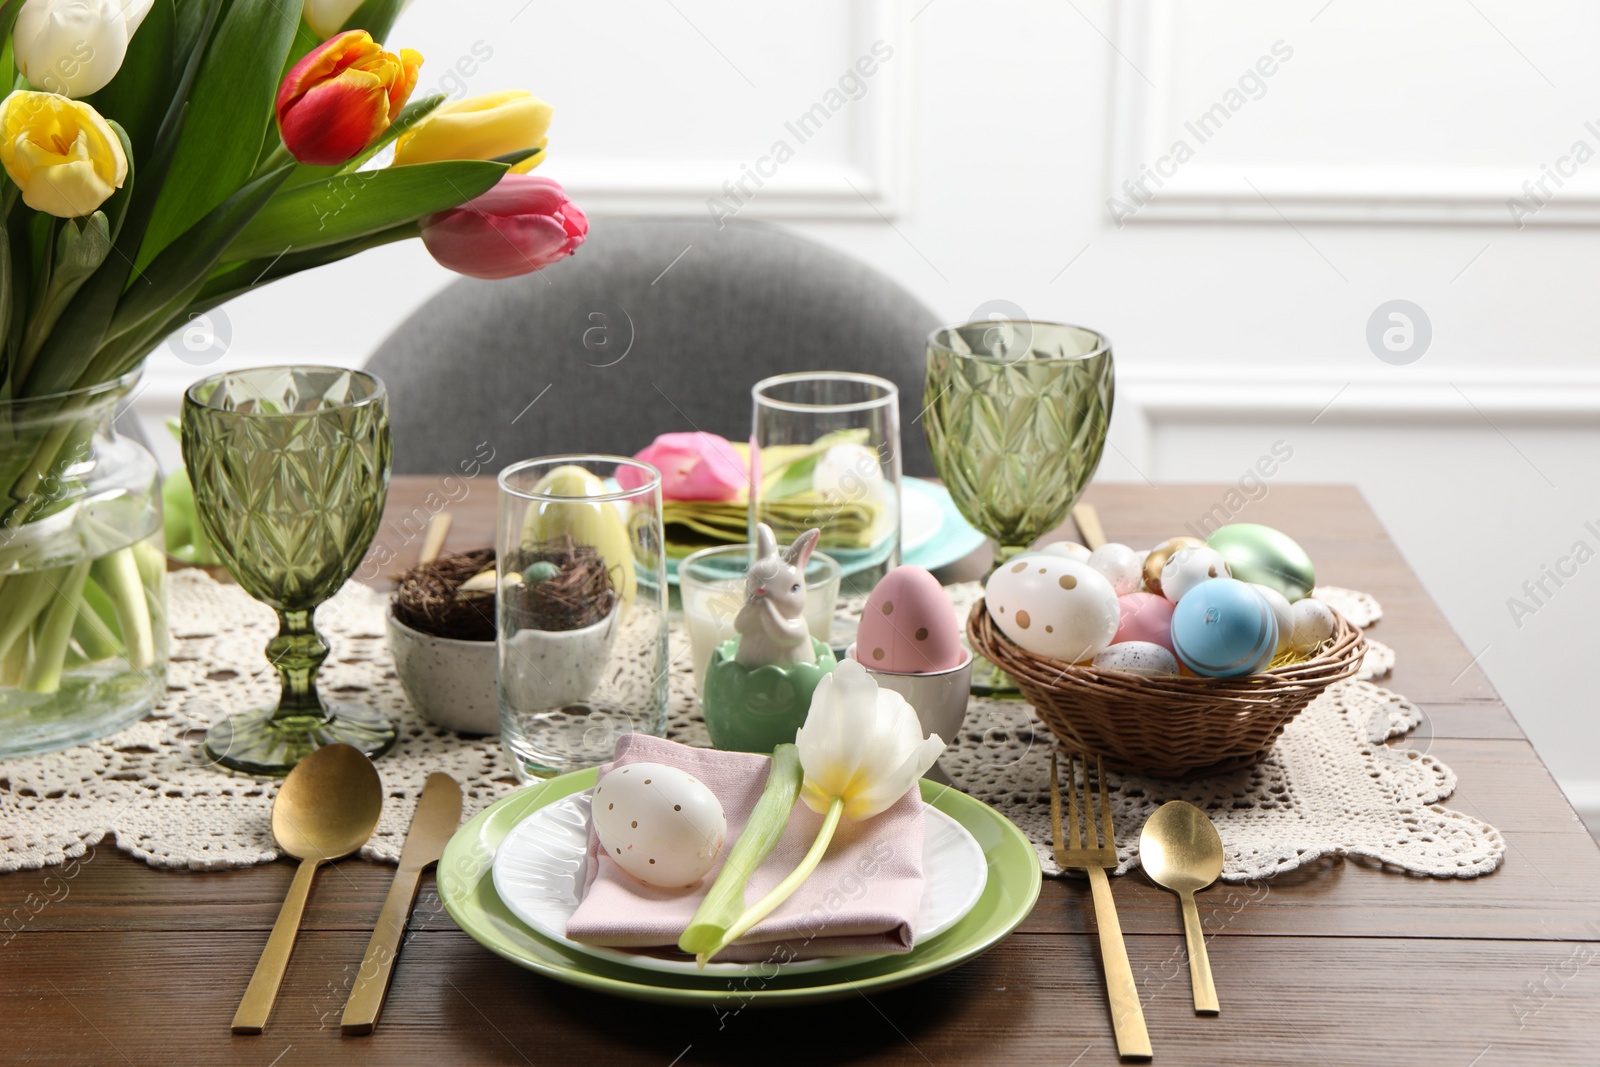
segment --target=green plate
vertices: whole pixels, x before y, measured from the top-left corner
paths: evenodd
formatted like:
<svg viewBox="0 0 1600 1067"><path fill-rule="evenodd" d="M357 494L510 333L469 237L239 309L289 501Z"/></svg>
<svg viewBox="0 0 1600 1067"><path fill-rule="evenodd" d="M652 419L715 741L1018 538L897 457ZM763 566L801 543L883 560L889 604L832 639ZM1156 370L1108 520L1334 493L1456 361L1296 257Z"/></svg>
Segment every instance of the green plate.
<svg viewBox="0 0 1600 1067"><path fill-rule="evenodd" d="M777 962L740 977L675 975L643 971L570 950L537 934L512 915L494 891L491 867L495 851L510 829L538 808L596 783L595 769L567 774L523 790L492 805L461 828L447 846L438 867L437 890L450 916L467 934L493 952L524 967L569 984L632 999L685 1004L727 1002L768 1005L823 1001L908 984L947 970L989 949L1016 928L1033 908L1041 887L1041 872L1034 849L1019 829L996 811L957 790L924 780L920 784L925 801L957 820L977 841L989 861L988 884L974 909L953 928L904 954L877 958L855 967L822 972L788 974Z"/></svg>

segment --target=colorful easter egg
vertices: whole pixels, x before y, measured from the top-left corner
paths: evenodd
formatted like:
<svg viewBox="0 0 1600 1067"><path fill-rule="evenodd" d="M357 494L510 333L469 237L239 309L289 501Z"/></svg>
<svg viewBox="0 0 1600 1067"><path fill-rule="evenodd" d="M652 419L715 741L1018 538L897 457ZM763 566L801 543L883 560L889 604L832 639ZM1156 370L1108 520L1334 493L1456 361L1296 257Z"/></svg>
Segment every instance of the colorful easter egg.
<svg viewBox="0 0 1600 1067"><path fill-rule="evenodd" d="M939 673L960 666L966 655L960 641L961 625L952 603L937 579L924 568L904 564L881 578L865 603L857 636L857 654L861 662L875 670L903 674Z"/></svg>
<svg viewBox="0 0 1600 1067"><path fill-rule="evenodd" d="M1171 538L1158 545L1145 556L1142 568L1142 574L1145 591L1159 595L1162 594L1161 579L1161 572L1168 559L1182 548L1204 546L1205 542L1199 538L1184 535Z"/></svg>
<svg viewBox="0 0 1600 1067"><path fill-rule="evenodd" d="M1141 556L1126 544L1107 543L1094 550L1089 559L1089 565L1102 573L1112 585L1119 597L1137 591L1141 580Z"/></svg>
<svg viewBox="0 0 1600 1067"><path fill-rule="evenodd" d="M1277 624L1271 608L1250 584L1232 578L1216 578L1199 583L1179 601L1172 617L1173 648L1178 659L1197 674L1209 677L1231 677L1251 674L1269 665L1278 642Z"/></svg>
<svg viewBox="0 0 1600 1067"><path fill-rule="evenodd" d="M1119 598L1119 625L1113 639L1114 643L1135 642L1153 643L1171 650L1171 618L1175 606L1163 597L1149 593L1132 593Z"/></svg>
<svg viewBox="0 0 1600 1067"><path fill-rule="evenodd" d="M1315 585L1315 571L1310 557L1300 545L1281 531L1260 524L1240 523L1220 527L1206 540L1228 563L1232 576L1244 581L1268 586L1277 590L1292 603L1309 595Z"/></svg>
<svg viewBox="0 0 1600 1067"><path fill-rule="evenodd" d="M1112 644L1095 656L1093 660L1094 667L1150 676L1179 675L1179 665L1171 650L1160 645L1141 641L1127 641Z"/></svg>
<svg viewBox="0 0 1600 1067"><path fill-rule="evenodd" d="M1161 594L1176 605L1192 589L1203 582L1213 579L1231 576L1227 563L1219 553L1206 545L1182 547L1169 558L1163 567L1161 579Z"/></svg>
<svg viewBox="0 0 1600 1067"><path fill-rule="evenodd" d="M1036 654L1072 663L1088 660L1111 643L1121 617L1115 591L1103 575L1083 561L1046 555L1033 555L1012 560L995 571L986 584L985 597L988 611L1003 633L1018 646Z"/></svg>
<svg viewBox="0 0 1600 1067"><path fill-rule="evenodd" d="M615 503L608 501L584 501L585 497L605 496L609 491L600 478L578 465L564 465L552 469L535 485L533 492L539 499L527 508L521 537L525 546L572 538L577 544L592 546L606 562L625 607L632 603L637 587L634 556L627 523Z"/></svg>

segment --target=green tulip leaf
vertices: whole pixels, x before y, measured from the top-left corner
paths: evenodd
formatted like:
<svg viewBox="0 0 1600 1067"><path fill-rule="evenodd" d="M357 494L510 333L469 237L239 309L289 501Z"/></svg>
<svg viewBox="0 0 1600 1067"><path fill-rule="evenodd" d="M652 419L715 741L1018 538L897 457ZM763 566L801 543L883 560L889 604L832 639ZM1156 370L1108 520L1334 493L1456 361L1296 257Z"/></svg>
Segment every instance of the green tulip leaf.
<svg viewBox="0 0 1600 1067"><path fill-rule="evenodd" d="M492 158L493 162L503 163L510 167L515 165L542 152L543 148L533 147L506 153Z"/></svg>
<svg viewBox="0 0 1600 1067"><path fill-rule="evenodd" d="M323 182L281 190L257 215L221 257L222 264L273 256L341 243L411 222L425 215L454 207L492 188L507 169L503 165L485 161L440 161L331 177Z"/></svg>
<svg viewBox="0 0 1600 1067"><path fill-rule="evenodd" d="M87 373L101 345L106 328L117 305L129 269L126 249L113 253L83 282L38 346L29 363L13 368L13 382L25 383L17 395L40 395L68 390L81 382L87 386L107 379ZM115 120L108 120L130 157L128 173L123 185L100 207L108 222L110 238L115 249L136 188L137 166L126 131ZM11 322L12 337L8 342L16 352L25 317L14 313Z"/></svg>
<svg viewBox="0 0 1600 1067"><path fill-rule="evenodd" d="M172 97L173 81L177 75L173 68L174 42L176 34L176 16L172 0L156 0L130 42L122 65L111 82L88 98L87 102L103 116L117 120L127 131L136 156L142 160L150 154Z"/></svg>
<svg viewBox="0 0 1600 1067"><path fill-rule="evenodd" d="M172 244L133 280L119 304L106 334L107 339L119 337L138 326L200 286L216 264L220 256L270 199L293 168L293 163L287 163L251 181L229 197L183 234L182 239Z"/></svg>
<svg viewBox="0 0 1600 1067"><path fill-rule="evenodd" d="M186 114L169 170L162 185L135 261L136 270L149 265L175 240L251 179L270 120L282 68L300 21L301 0L234 0L209 43L188 97Z"/></svg>
<svg viewBox="0 0 1600 1067"><path fill-rule="evenodd" d="M390 35L394 23L408 0L366 0L352 14L342 28L341 32L356 29L366 30L375 42L384 43Z"/></svg>

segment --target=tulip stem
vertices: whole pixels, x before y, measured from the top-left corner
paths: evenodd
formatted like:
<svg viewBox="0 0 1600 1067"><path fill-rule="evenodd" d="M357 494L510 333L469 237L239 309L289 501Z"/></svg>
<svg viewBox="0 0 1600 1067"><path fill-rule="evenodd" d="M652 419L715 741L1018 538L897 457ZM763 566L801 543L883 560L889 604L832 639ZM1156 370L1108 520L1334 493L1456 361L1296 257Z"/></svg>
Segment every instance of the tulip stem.
<svg viewBox="0 0 1600 1067"><path fill-rule="evenodd" d="M796 868L757 903L746 910L742 916L724 932L717 945L709 951L697 954L697 964L702 967L719 952L741 937L783 903L813 874L829 846L838 826L844 806L844 797L831 797L823 823L813 844Z"/></svg>

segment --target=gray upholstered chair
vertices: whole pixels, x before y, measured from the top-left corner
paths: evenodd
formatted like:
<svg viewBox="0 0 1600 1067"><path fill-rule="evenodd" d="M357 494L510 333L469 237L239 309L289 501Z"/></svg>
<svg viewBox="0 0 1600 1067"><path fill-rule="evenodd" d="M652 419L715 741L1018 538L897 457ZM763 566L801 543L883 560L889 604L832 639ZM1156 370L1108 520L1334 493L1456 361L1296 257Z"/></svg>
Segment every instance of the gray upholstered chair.
<svg viewBox="0 0 1600 1067"><path fill-rule="evenodd" d="M662 432L702 429L742 441L750 434L751 386L763 376L789 371L827 369L878 373L900 386L904 469L907 474L932 473L920 421L925 337L939 322L918 299L870 267L777 227L732 221L720 229L706 219L596 219L586 243L573 257L536 274L503 281L458 280L419 309L377 348L367 365L391 390L395 473L449 473L476 459L490 472L518 459L560 452L635 453Z"/></svg>

